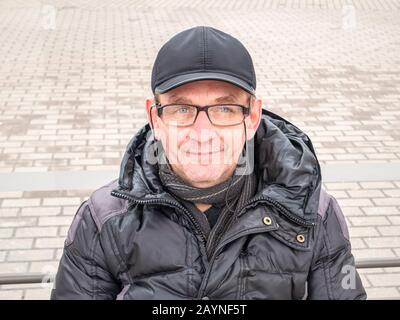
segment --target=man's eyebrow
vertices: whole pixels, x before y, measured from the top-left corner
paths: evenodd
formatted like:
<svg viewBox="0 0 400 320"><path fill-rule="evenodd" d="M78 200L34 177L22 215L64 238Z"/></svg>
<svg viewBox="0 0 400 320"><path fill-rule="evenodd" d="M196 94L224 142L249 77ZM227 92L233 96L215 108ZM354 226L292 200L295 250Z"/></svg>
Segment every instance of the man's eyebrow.
<svg viewBox="0 0 400 320"><path fill-rule="evenodd" d="M170 96L168 100L169 100L169 103L187 103L191 104L193 102L190 99L183 96L178 96L174 94Z"/></svg>
<svg viewBox="0 0 400 320"><path fill-rule="evenodd" d="M219 103L226 102L231 102L233 103L237 101L238 99L235 95L231 94L215 99L215 102Z"/></svg>
<svg viewBox="0 0 400 320"><path fill-rule="evenodd" d="M168 99L170 103L187 103L191 104L192 102L192 100L183 96L180 96L173 94ZM230 102L232 103L237 101L238 99L235 95L231 94L228 95L216 98L214 101L217 103Z"/></svg>

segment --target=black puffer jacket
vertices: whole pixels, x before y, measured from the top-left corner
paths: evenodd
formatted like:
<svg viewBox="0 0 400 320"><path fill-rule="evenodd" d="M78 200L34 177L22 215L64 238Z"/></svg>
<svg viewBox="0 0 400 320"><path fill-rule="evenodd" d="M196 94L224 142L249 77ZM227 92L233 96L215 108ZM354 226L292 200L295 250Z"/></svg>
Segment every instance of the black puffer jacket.
<svg viewBox="0 0 400 320"><path fill-rule="evenodd" d="M320 168L309 138L294 125L274 114L263 110L263 117L255 138L255 162L259 184L256 194L242 210L236 223L225 233L211 258L207 259L204 236L193 216L164 189L158 177L156 167L145 160L151 141L147 137L149 130L148 124L139 131L129 144L121 165L120 178L95 191L79 208L69 230L51 298L56 299L301 299L366 299L366 294L355 268L345 219L335 199L321 189Z"/></svg>

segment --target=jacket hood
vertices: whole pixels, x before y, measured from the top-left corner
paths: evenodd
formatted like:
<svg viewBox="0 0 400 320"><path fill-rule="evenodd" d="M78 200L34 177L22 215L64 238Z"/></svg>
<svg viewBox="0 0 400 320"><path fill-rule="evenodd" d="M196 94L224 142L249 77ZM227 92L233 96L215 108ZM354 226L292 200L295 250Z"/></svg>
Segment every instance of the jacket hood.
<svg viewBox="0 0 400 320"><path fill-rule="evenodd" d="M303 219L310 220L315 220L317 216L321 184L321 173L318 161L310 139L306 134L290 122L271 112L263 109L261 122L253 139L254 153L254 169L258 178L257 194L268 197L278 202L293 214ZM154 160L154 152L157 141L155 141L148 123L143 128L139 130L129 143L121 163L119 181L119 191L127 193L133 198L142 200L166 198L173 200L175 199L164 189L158 176L158 168Z"/></svg>

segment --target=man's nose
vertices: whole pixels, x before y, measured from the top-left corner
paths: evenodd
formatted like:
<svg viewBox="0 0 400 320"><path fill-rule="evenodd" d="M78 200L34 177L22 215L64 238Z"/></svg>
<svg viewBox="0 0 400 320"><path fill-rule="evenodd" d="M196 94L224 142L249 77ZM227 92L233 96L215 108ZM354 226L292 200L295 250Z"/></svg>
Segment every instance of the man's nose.
<svg viewBox="0 0 400 320"><path fill-rule="evenodd" d="M194 129L203 129L208 127L212 128L212 124L209 119L205 111L203 110L199 112L199 113L196 120L193 125L194 127Z"/></svg>
<svg viewBox="0 0 400 320"><path fill-rule="evenodd" d="M191 128L194 135L194 136L191 137L199 142L206 142L213 139L214 136L215 138L215 129L209 119L205 111L200 111L198 115L196 120Z"/></svg>

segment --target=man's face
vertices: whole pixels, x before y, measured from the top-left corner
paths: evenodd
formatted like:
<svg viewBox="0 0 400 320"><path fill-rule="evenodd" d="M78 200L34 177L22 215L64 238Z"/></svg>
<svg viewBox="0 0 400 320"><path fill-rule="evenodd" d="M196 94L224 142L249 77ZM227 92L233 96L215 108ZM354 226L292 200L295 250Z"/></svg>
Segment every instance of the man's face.
<svg viewBox="0 0 400 320"><path fill-rule="evenodd" d="M245 140L244 123L237 124L232 126L217 126L212 124L204 111L199 113L193 125L184 127L168 125L163 120L163 114L159 118L154 107L151 112L155 135L156 139L161 141L167 157L175 173L189 184L199 188L215 185L229 178L234 171L243 148ZM223 81L203 80L186 84L160 95L158 101L161 105L172 104L214 105L220 103L225 104L234 103L249 107L250 95L238 87ZM261 100L253 99L250 115L245 118L247 133L247 139L251 139L260 122L261 114ZM146 104L148 115L150 115L150 108L155 99L147 99Z"/></svg>

